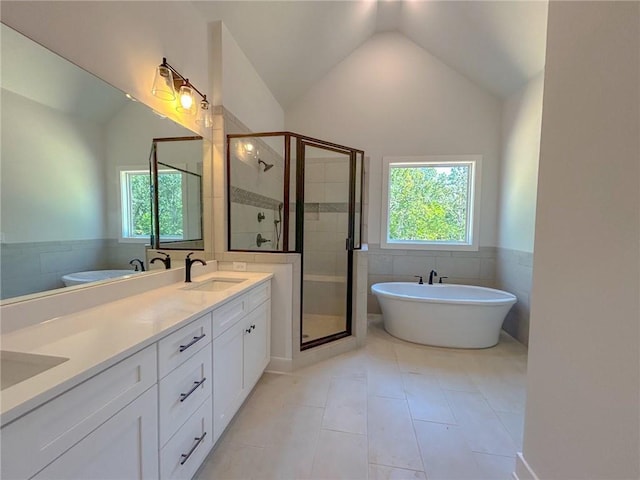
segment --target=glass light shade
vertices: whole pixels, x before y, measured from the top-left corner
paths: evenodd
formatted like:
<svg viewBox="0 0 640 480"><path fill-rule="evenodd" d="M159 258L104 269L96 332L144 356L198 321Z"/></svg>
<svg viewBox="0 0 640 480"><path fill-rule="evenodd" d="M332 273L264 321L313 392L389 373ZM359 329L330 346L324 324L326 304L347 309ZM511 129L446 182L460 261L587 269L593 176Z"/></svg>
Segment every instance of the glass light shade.
<svg viewBox="0 0 640 480"><path fill-rule="evenodd" d="M193 89L188 85L186 84L181 86L178 95L178 103L177 110L182 113L193 114L196 112L194 97Z"/></svg>
<svg viewBox="0 0 640 480"><path fill-rule="evenodd" d="M196 119L196 124L200 125L206 128L211 128L213 124L210 105L207 100L202 100L200 103Z"/></svg>
<svg viewBox="0 0 640 480"><path fill-rule="evenodd" d="M172 72L167 66L159 65L156 70L152 91L153 95L163 100L175 100L176 96Z"/></svg>

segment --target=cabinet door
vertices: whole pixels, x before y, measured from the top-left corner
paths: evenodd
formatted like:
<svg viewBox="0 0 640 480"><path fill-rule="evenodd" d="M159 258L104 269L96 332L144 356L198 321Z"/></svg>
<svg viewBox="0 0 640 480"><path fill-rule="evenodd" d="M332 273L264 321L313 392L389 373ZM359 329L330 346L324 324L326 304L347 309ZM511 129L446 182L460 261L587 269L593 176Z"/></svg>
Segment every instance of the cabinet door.
<svg viewBox="0 0 640 480"><path fill-rule="evenodd" d="M249 314L244 322L245 327L244 332L244 356L243 387L246 391L246 395L252 389L262 374L270 359L270 302L268 301L263 303Z"/></svg>
<svg viewBox="0 0 640 480"><path fill-rule="evenodd" d="M243 399L243 344L244 320L237 323L213 341L213 384L214 442L218 439L241 404Z"/></svg>
<svg viewBox="0 0 640 480"><path fill-rule="evenodd" d="M108 479L158 479L157 387L153 386L143 394L62 455L33 478L40 479L91 480Z"/></svg>

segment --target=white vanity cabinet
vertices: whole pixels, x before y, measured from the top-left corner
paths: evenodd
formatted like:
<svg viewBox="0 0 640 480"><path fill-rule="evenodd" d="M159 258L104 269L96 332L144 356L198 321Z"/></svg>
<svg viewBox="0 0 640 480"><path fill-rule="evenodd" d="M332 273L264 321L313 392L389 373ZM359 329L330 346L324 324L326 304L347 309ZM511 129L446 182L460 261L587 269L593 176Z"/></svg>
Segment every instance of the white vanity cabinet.
<svg viewBox="0 0 640 480"><path fill-rule="evenodd" d="M3 427L0 433L2 458L0 476L3 480L24 479L191 479L266 368L270 355L270 281L265 281L110 367Z"/></svg>
<svg viewBox="0 0 640 480"><path fill-rule="evenodd" d="M213 383L214 443L219 438L260 377L270 360L270 281L260 285L241 298L220 309L213 312L214 333L213 350ZM234 323L225 320L230 315L239 319ZM216 325L227 325L226 331L220 326L216 332ZM246 313L243 317L239 312Z"/></svg>
<svg viewBox="0 0 640 480"><path fill-rule="evenodd" d="M158 479L157 423L157 389L155 385L95 430L37 474L34 479L45 480L59 479L70 480L104 479L151 480Z"/></svg>
<svg viewBox="0 0 640 480"><path fill-rule="evenodd" d="M39 471L37 478L101 478L86 474L111 465L102 477L121 478L157 478L158 470L157 431L157 391L155 386L157 379L156 346L152 345L118 363L43 405L26 415L2 428L2 453L1 478L7 480L32 478ZM131 449L125 456L114 443Z"/></svg>
<svg viewBox="0 0 640 480"><path fill-rule="evenodd" d="M158 402L159 410L160 479L190 479L213 446L213 429L211 399L212 393L212 351L211 336L212 318L211 313L207 313L158 342L159 388Z"/></svg>

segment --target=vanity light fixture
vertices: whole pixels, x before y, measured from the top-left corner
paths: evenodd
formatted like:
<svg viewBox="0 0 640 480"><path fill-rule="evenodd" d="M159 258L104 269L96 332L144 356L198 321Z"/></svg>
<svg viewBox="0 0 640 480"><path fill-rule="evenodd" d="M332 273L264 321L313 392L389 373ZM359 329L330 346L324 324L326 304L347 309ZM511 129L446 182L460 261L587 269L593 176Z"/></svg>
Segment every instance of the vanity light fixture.
<svg viewBox="0 0 640 480"><path fill-rule="evenodd" d="M192 115L196 113L196 123L206 128L210 128L213 124L211 107L206 95L203 94L171 65L167 63L166 58L163 57L163 61L156 69L156 73L152 90L152 94L157 97L168 101L177 100L176 108L179 112ZM195 96L196 92L201 97L201 101L197 102Z"/></svg>

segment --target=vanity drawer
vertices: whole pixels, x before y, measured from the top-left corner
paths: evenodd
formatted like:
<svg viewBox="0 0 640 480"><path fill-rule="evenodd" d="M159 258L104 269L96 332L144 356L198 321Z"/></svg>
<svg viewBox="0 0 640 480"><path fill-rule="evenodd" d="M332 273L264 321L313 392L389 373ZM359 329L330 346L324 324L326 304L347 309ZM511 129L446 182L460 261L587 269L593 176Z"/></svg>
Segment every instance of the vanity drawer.
<svg viewBox="0 0 640 480"><path fill-rule="evenodd" d="M162 378L175 368L184 362L196 353L212 340L211 328L211 313L208 313L197 319L164 338L158 342L158 358L159 378Z"/></svg>
<svg viewBox="0 0 640 480"><path fill-rule="evenodd" d="M154 344L109 368L2 428L2 454L1 477L7 479L29 478L58 457L156 383L157 379L156 348Z"/></svg>
<svg viewBox="0 0 640 480"><path fill-rule="evenodd" d="M212 423L212 400L210 396L185 423L161 450L160 455L160 479L191 479L213 446Z"/></svg>
<svg viewBox="0 0 640 480"><path fill-rule="evenodd" d="M210 342L189 359L159 381L159 392L160 446L164 445L180 427L212 393L212 349Z"/></svg>
<svg viewBox="0 0 640 480"><path fill-rule="evenodd" d="M247 294L248 298L248 311L252 311L254 309L262 303L271 297L270 284L270 280L256 287Z"/></svg>
<svg viewBox="0 0 640 480"><path fill-rule="evenodd" d="M213 323L213 337L215 338L221 334L238 321L248 312L247 296L244 295L212 311Z"/></svg>

